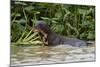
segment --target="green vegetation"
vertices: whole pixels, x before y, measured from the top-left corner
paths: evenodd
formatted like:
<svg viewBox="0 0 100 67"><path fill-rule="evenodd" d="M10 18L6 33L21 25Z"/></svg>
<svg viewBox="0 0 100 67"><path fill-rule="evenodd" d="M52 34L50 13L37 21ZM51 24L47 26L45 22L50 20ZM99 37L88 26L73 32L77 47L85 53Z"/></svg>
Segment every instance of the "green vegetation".
<svg viewBox="0 0 100 67"><path fill-rule="evenodd" d="M51 3L47 3L31 2L26 2L16 1L12 1L11 4L11 42L12 42L16 44L35 44L40 43L40 39L38 38L40 38L37 33L38 32L31 33L33 32L27 29L27 24L26 24L29 18L30 19L31 19L33 23L33 27L35 25L36 21L43 20L48 24L53 31L61 35L68 37L73 37L86 40L95 40L95 7L93 6L77 5L58 4Z"/></svg>

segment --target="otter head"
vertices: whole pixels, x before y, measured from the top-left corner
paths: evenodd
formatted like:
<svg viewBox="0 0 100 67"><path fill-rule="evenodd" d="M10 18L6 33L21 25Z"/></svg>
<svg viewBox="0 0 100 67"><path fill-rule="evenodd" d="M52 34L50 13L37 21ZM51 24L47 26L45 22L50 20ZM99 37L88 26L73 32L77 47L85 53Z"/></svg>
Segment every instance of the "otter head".
<svg viewBox="0 0 100 67"><path fill-rule="evenodd" d="M43 21L38 21L35 25L34 29L35 27L35 31L37 31L41 32L41 31L48 34L48 33L52 32L51 31L48 25Z"/></svg>

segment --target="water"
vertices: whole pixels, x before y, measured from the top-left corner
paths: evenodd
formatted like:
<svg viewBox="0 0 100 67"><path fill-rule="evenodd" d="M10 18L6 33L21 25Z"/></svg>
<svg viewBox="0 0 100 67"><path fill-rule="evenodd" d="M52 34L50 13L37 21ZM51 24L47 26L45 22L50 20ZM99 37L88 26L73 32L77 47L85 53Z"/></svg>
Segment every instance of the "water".
<svg viewBox="0 0 100 67"><path fill-rule="evenodd" d="M94 46L90 46L81 48L69 46L64 45L60 45L55 47L49 47L33 46L23 46L25 47L21 46L13 46L12 44L11 49L11 66L24 65L32 65L43 64L62 63L76 62L91 61L95 61L95 48Z"/></svg>

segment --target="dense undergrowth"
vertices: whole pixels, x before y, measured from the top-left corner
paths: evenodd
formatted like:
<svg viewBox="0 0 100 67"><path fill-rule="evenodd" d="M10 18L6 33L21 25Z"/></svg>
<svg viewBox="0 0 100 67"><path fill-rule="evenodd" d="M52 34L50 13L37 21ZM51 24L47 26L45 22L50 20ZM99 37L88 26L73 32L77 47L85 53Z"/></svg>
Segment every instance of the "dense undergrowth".
<svg viewBox="0 0 100 67"><path fill-rule="evenodd" d="M53 31L61 35L68 37L73 37L86 40L95 40L95 8L94 6L78 5L61 4L47 3L31 2L14 1L12 1L11 4L11 42L15 43L16 44L31 44L42 43L38 40L40 40L38 35L37 32L33 32L27 29L27 25L28 19L31 19L32 23L33 21L33 26L35 25L36 21L44 20L50 27Z"/></svg>

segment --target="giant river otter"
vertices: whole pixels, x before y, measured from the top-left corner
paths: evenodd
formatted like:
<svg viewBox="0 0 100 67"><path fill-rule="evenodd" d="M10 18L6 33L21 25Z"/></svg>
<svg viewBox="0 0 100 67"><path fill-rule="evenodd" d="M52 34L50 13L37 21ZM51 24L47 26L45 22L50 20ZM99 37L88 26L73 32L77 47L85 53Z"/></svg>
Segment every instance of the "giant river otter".
<svg viewBox="0 0 100 67"><path fill-rule="evenodd" d="M50 46L63 45L70 45L76 47L82 47L87 46L87 43L84 41L79 39L73 38L66 38L57 34L51 30L49 26L43 21L38 21L35 25L34 30L38 31L40 33L42 40L44 44ZM31 22L29 22L28 25L32 28L31 26Z"/></svg>

